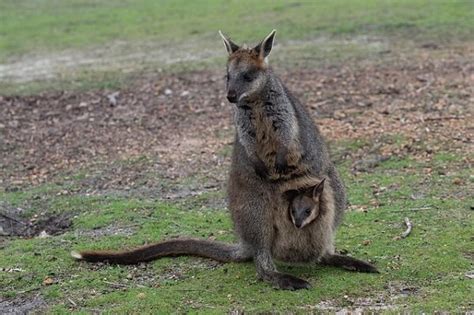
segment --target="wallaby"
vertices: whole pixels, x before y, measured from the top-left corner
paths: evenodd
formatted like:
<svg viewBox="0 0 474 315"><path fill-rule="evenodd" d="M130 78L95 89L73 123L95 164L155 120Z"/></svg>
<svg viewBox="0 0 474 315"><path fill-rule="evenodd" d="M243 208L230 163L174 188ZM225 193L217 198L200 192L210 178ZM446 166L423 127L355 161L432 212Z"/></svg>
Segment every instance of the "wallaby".
<svg viewBox="0 0 474 315"><path fill-rule="evenodd" d="M273 259L286 262L310 262L326 264L364 272L377 272L376 268L369 263L334 253L334 233L342 219L346 204L345 190L337 172L330 160L324 141L308 112L288 90L268 65L268 57L272 49L275 35L275 29L259 44L253 48L240 47L221 33L228 55L226 83L228 100L233 106L236 131L228 186L229 208L238 240L237 244L226 244L212 241L195 239L174 239L123 252L95 251L72 252L74 258L91 262L104 261L121 264L132 264L165 256L192 255L206 257L225 262L254 260L258 276L278 288L294 290L311 287L307 281L278 271ZM319 197L320 203L324 208L313 223L302 229L296 229L288 216L289 201L285 197L285 192L313 186L320 182L322 178L326 178L323 191Z"/></svg>
<svg viewBox="0 0 474 315"><path fill-rule="evenodd" d="M302 191L298 191L292 190L285 193L290 201L289 211L289 215L292 222L296 228L303 228L311 223L318 218L320 212L325 211L325 205L321 205L320 198L324 188L324 183L325 179L323 179L317 185L307 188Z"/></svg>

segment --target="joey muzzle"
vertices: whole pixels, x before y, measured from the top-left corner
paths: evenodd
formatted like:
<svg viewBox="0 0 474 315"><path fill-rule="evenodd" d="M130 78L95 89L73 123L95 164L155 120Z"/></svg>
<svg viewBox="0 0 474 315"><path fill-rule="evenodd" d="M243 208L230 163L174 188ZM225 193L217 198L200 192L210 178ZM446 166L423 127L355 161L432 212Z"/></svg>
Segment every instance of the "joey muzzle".
<svg viewBox="0 0 474 315"><path fill-rule="evenodd" d="M295 223L295 227L299 229L302 228L303 222L303 221L296 220Z"/></svg>

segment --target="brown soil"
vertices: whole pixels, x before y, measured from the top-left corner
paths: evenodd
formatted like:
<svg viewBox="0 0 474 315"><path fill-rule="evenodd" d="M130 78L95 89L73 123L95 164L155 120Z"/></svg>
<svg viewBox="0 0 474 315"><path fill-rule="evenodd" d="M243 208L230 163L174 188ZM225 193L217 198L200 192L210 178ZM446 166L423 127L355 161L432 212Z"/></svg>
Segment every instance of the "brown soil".
<svg viewBox="0 0 474 315"><path fill-rule="evenodd" d="M30 238L31 237L45 237L62 233L71 227L72 223L70 214L38 213L27 219L25 217L25 212L22 208L14 207L5 203L0 203L0 236L17 236Z"/></svg>
<svg viewBox="0 0 474 315"><path fill-rule="evenodd" d="M169 75L136 83L120 91L101 90L82 92L52 92L29 96L0 97L0 185L6 190L14 190L24 186L53 180L59 174L73 174L86 166L92 175L83 180L83 185L103 189L118 186L126 189L151 172L163 178L173 180L190 176L207 176L209 182L224 183L229 156L226 152L233 140L231 105L225 101L222 73L202 71L186 74ZM282 79L310 110L323 133L331 142L339 140L366 139L374 143L362 151L350 153L356 160L371 150L382 156L398 156L411 155L418 159L428 160L439 150L455 151L466 157L464 163L469 163L467 153L472 152L474 67L469 58L469 48L457 51L439 55L434 59L428 54L409 59L399 56L386 61L355 65L327 66L316 69L285 71L281 74ZM143 165L109 163L144 156ZM388 140L391 135L403 135L403 146ZM93 174L93 165L100 165L109 171ZM141 186L153 185L145 180Z"/></svg>

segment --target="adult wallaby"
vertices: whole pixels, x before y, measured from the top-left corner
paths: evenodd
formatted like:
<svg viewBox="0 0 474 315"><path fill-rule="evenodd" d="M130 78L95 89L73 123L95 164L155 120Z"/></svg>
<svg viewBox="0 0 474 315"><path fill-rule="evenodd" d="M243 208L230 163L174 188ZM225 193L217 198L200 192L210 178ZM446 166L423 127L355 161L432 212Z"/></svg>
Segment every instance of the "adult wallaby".
<svg viewBox="0 0 474 315"><path fill-rule="evenodd" d="M345 189L336 170L330 160L322 137L307 111L287 89L269 67L267 59L272 49L275 35L273 30L261 43L251 49L239 46L221 33L228 55L226 83L228 100L233 103L236 131L228 188L229 207L239 243L230 244L198 239L174 239L123 252L105 251L93 251L73 252L72 257L90 262L105 261L121 264L133 264L166 256L191 255L206 257L225 262L239 262L253 259L259 277L279 288L293 290L311 287L307 281L278 271L273 259L286 262L309 262L326 264L364 272L377 272L376 268L369 263L334 253L334 236L336 228L341 221L346 205ZM311 225L298 230L288 218L289 201L284 192L311 187L319 183L321 178L326 178L323 192L319 198L325 209Z"/></svg>

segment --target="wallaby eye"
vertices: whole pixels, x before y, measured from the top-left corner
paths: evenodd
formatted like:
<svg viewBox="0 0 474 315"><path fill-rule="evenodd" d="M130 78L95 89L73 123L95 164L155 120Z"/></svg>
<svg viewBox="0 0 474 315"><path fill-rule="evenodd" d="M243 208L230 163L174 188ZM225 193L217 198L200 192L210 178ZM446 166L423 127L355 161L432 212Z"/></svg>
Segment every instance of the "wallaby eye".
<svg viewBox="0 0 474 315"><path fill-rule="evenodd" d="M243 79L248 82L250 82L254 80L255 79L255 75L254 73L250 73L248 72L243 74Z"/></svg>
<svg viewBox="0 0 474 315"><path fill-rule="evenodd" d="M311 213L311 209L309 208L305 210L305 214L308 215Z"/></svg>

